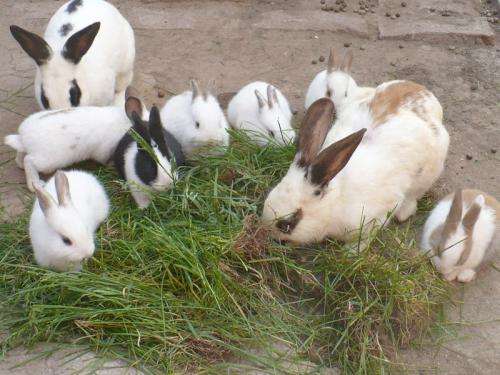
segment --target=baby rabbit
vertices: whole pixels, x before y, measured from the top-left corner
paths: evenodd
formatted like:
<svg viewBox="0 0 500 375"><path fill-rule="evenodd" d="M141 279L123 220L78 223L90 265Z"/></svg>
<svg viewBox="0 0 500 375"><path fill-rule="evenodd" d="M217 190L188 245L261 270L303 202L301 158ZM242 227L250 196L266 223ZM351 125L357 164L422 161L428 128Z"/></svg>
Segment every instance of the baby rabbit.
<svg viewBox="0 0 500 375"><path fill-rule="evenodd" d="M42 109L61 109L80 106L105 106L113 104L123 105L125 90L132 80L135 55L135 42L133 30L128 22L112 4L102 0L73 0L61 6L50 20L43 38L14 25L10 27L11 33L22 48L37 64L35 83L35 96Z"/></svg>
<svg viewBox="0 0 500 375"><path fill-rule="evenodd" d="M93 175L82 171L73 170L64 172L59 171L42 187L39 183L34 186L37 198L34 204L29 225L29 232L36 262L41 266L60 271L81 271L83 260L92 257L95 250L94 233L101 223L107 218L109 211L109 200L103 187Z"/></svg>
<svg viewBox="0 0 500 375"><path fill-rule="evenodd" d="M271 139L281 145L285 145L293 142L295 138L295 132L291 125L292 114L289 104L287 100L280 90L265 82L253 82L242 88L230 102L227 109L228 119L233 128L245 130L253 141L261 146L266 146ZM267 91L267 100L262 94Z"/></svg>
<svg viewBox="0 0 500 375"><path fill-rule="evenodd" d="M500 222L500 204L496 199L478 190L466 189L459 190L449 195L439 202L430 214L424 226L421 247L423 251L432 255L432 261L438 271L442 273L447 281L451 281L456 279L461 282L469 282L475 278L476 273L475 269L489 256L488 251Z"/></svg>
<svg viewBox="0 0 500 375"><path fill-rule="evenodd" d="M126 100L125 110L120 107L82 107L60 110L44 111L31 115L20 124L18 134L5 136L5 144L17 151L16 161L19 167L25 169L27 187L33 192L32 183L37 180L39 173L51 173L58 169L89 159L105 164L110 160L116 147L131 126L131 122L127 116L134 110L138 113L142 111L142 103L136 97L131 97Z"/></svg>
<svg viewBox="0 0 500 375"><path fill-rule="evenodd" d="M328 60L327 69L317 74L311 83L306 94L305 105L306 110L317 100L324 97L330 98L334 103L338 116L342 112L347 102L354 99L359 99L373 94L374 89L367 87L359 87L349 74L352 65L353 55L351 51L347 52L342 62L340 62L334 49L332 47Z"/></svg>
<svg viewBox="0 0 500 375"><path fill-rule="evenodd" d="M416 212L416 202L430 187L442 172L449 142L448 134L438 118L434 118L428 110L437 101L431 93L423 89L404 97L404 108L397 107L401 88L395 83L377 93L358 116L342 123L338 121L330 131L335 116L335 106L329 98L319 99L309 107L299 132L298 149L295 158L283 179L268 195L263 208L263 221L272 227L277 238L300 243L320 241L329 236L344 240L350 240L359 233L360 225L364 223L363 230L369 230L373 225L386 222L387 215L393 211L400 222ZM325 142L326 135L330 132L332 141ZM386 102L392 103L391 107L384 106ZM380 111L385 111L385 118Z"/></svg>
<svg viewBox="0 0 500 375"><path fill-rule="evenodd" d="M186 156L190 157L196 154L200 148L208 146L225 146L229 145L228 123L220 106L215 96L208 89L204 92L201 91L196 81L192 80L191 85L192 90L173 97L167 102L161 111L161 120L175 138L179 141Z"/></svg>
<svg viewBox="0 0 500 375"><path fill-rule="evenodd" d="M133 129L148 146L149 150L135 140L131 132L127 133L121 140L114 154L114 164L120 176L131 184L131 193L138 206L142 209L146 208L150 203L150 194L147 190L164 191L171 185L176 177L174 167L185 165L185 158L181 146L174 136L163 128L158 108L154 105L150 111L149 122L141 120L140 114L134 111L131 116L133 123ZM153 157L150 152L154 153Z"/></svg>

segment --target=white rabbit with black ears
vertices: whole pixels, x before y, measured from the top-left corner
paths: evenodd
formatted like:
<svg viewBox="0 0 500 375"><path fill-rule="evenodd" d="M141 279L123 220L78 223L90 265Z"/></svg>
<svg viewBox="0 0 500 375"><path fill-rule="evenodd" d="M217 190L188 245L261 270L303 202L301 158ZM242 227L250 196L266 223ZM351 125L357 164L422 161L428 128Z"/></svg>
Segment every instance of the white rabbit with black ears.
<svg viewBox="0 0 500 375"><path fill-rule="evenodd" d="M50 20L43 38L14 25L10 27L11 33L23 49L36 63L35 96L42 109L60 109L79 106L92 106L123 105L125 91L132 80L135 55L135 42L134 33L129 23L113 5L103 0L72 0L61 6Z"/></svg>
<svg viewBox="0 0 500 375"><path fill-rule="evenodd" d="M261 146L266 146L272 139L279 145L284 145L293 143L295 136L295 132L291 124L292 114L288 101L279 89L265 82L257 81L244 86L232 99L229 103L227 111L229 122L233 128L247 131L250 138L256 143Z"/></svg>
<svg viewBox="0 0 500 375"><path fill-rule="evenodd" d="M181 145L171 133L163 128L158 108L154 105L150 112L149 121L142 120L141 113L142 107L138 106L136 111L133 111L131 117L134 126L121 140L114 154L114 164L120 176L129 183L132 196L139 207L143 209L149 206L151 200L150 196L152 191L163 191L169 188L177 177L176 167L185 165L185 157ZM133 132L142 139L138 142L134 137Z"/></svg>
<svg viewBox="0 0 500 375"><path fill-rule="evenodd" d="M195 80L191 80L191 90L173 97L167 101L161 111L161 119L164 125L173 136L180 142L183 151L187 157L193 156L200 152L200 149L212 146L228 146L229 142L228 123L217 99L209 89L202 91Z"/></svg>
<svg viewBox="0 0 500 375"><path fill-rule="evenodd" d="M109 211L109 200L103 187L93 175L82 171L73 170L64 172L59 170L44 186L35 182L34 187L37 198L34 204L29 225L29 232L36 262L41 266L60 271L80 271L82 267L82 261L91 257L95 252L94 234L99 225L107 218Z"/></svg>

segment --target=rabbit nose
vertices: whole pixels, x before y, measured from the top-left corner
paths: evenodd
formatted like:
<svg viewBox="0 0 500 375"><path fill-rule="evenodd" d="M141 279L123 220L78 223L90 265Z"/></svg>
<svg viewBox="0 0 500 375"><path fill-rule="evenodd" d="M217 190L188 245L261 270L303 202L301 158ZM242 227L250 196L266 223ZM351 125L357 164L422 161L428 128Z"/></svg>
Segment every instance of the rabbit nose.
<svg viewBox="0 0 500 375"><path fill-rule="evenodd" d="M299 209L289 217L284 219L281 219L276 222L276 226L278 230L285 234L289 234L293 231L300 221L302 219L303 215L302 209Z"/></svg>

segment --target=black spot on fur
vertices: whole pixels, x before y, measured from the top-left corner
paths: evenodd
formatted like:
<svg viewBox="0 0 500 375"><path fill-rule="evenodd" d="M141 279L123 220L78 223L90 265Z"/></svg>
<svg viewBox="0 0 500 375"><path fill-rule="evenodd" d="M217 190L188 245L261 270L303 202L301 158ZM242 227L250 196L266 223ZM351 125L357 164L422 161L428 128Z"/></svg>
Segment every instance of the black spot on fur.
<svg viewBox="0 0 500 375"><path fill-rule="evenodd" d="M66 23L62 25L59 31L60 35L64 37L64 36L69 35L67 34L73 30L73 28L72 24L68 23Z"/></svg>
<svg viewBox="0 0 500 375"><path fill-rule="evenodd" d="M158 166L155 160L149 155L147 151L141 149L137 154L135 160L135 170L137 175L144 184L148 185L154 181L157 177L158 173Z"/></svg>
<svg viewBox="0 0 500 375"><path fill-rule="evenodd" d="M50 105L48 100L46 96L42 85L41 90L41 101L43 106L46 110L50 109Z"/></svg>
<svg viewBox="0 0 500 375"><path fill-rule="evenodd" d="M69 91L70 97L70 101L72 106L75 107L79 106L81 97L81 91L79 86L76 80L72 80L72 86Z"/></svg>
<svg viewBox="0 0 500 375"><path fill-rule="evenodd" d="M83 2L83 0L74 0L70 2L67 7L66 10L67 13L72 13L76 11L79 6L82 6Z"/></svg>
<svg viewBox="0 0 500 375"><path fill-rule="evenodd" d="M298 209L294 214L287 218L281 219L276 222L276 225L277 229L286 234L291 234L300 221L302 219L303 215L302 209Z"/></svg>

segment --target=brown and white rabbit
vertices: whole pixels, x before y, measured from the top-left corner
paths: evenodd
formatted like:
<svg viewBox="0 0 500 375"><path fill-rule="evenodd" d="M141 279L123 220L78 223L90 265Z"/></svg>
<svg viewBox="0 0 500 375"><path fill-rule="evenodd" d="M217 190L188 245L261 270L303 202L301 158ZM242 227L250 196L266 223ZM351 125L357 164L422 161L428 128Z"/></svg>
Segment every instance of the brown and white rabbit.
<svg viewBox="0 0 500 375"><path fill-rule="evenodd" d="M432 255L432 261L437 269L447 280L451 281L456 279L461 282L469 282L475 278L477 267L485 260L490 259L493 252L491 248L492 242L500 225L500 203L493 197L479 190L465 189L458 190L442 199L431 212L424 226L421 244L421 250Z"/></svg>

